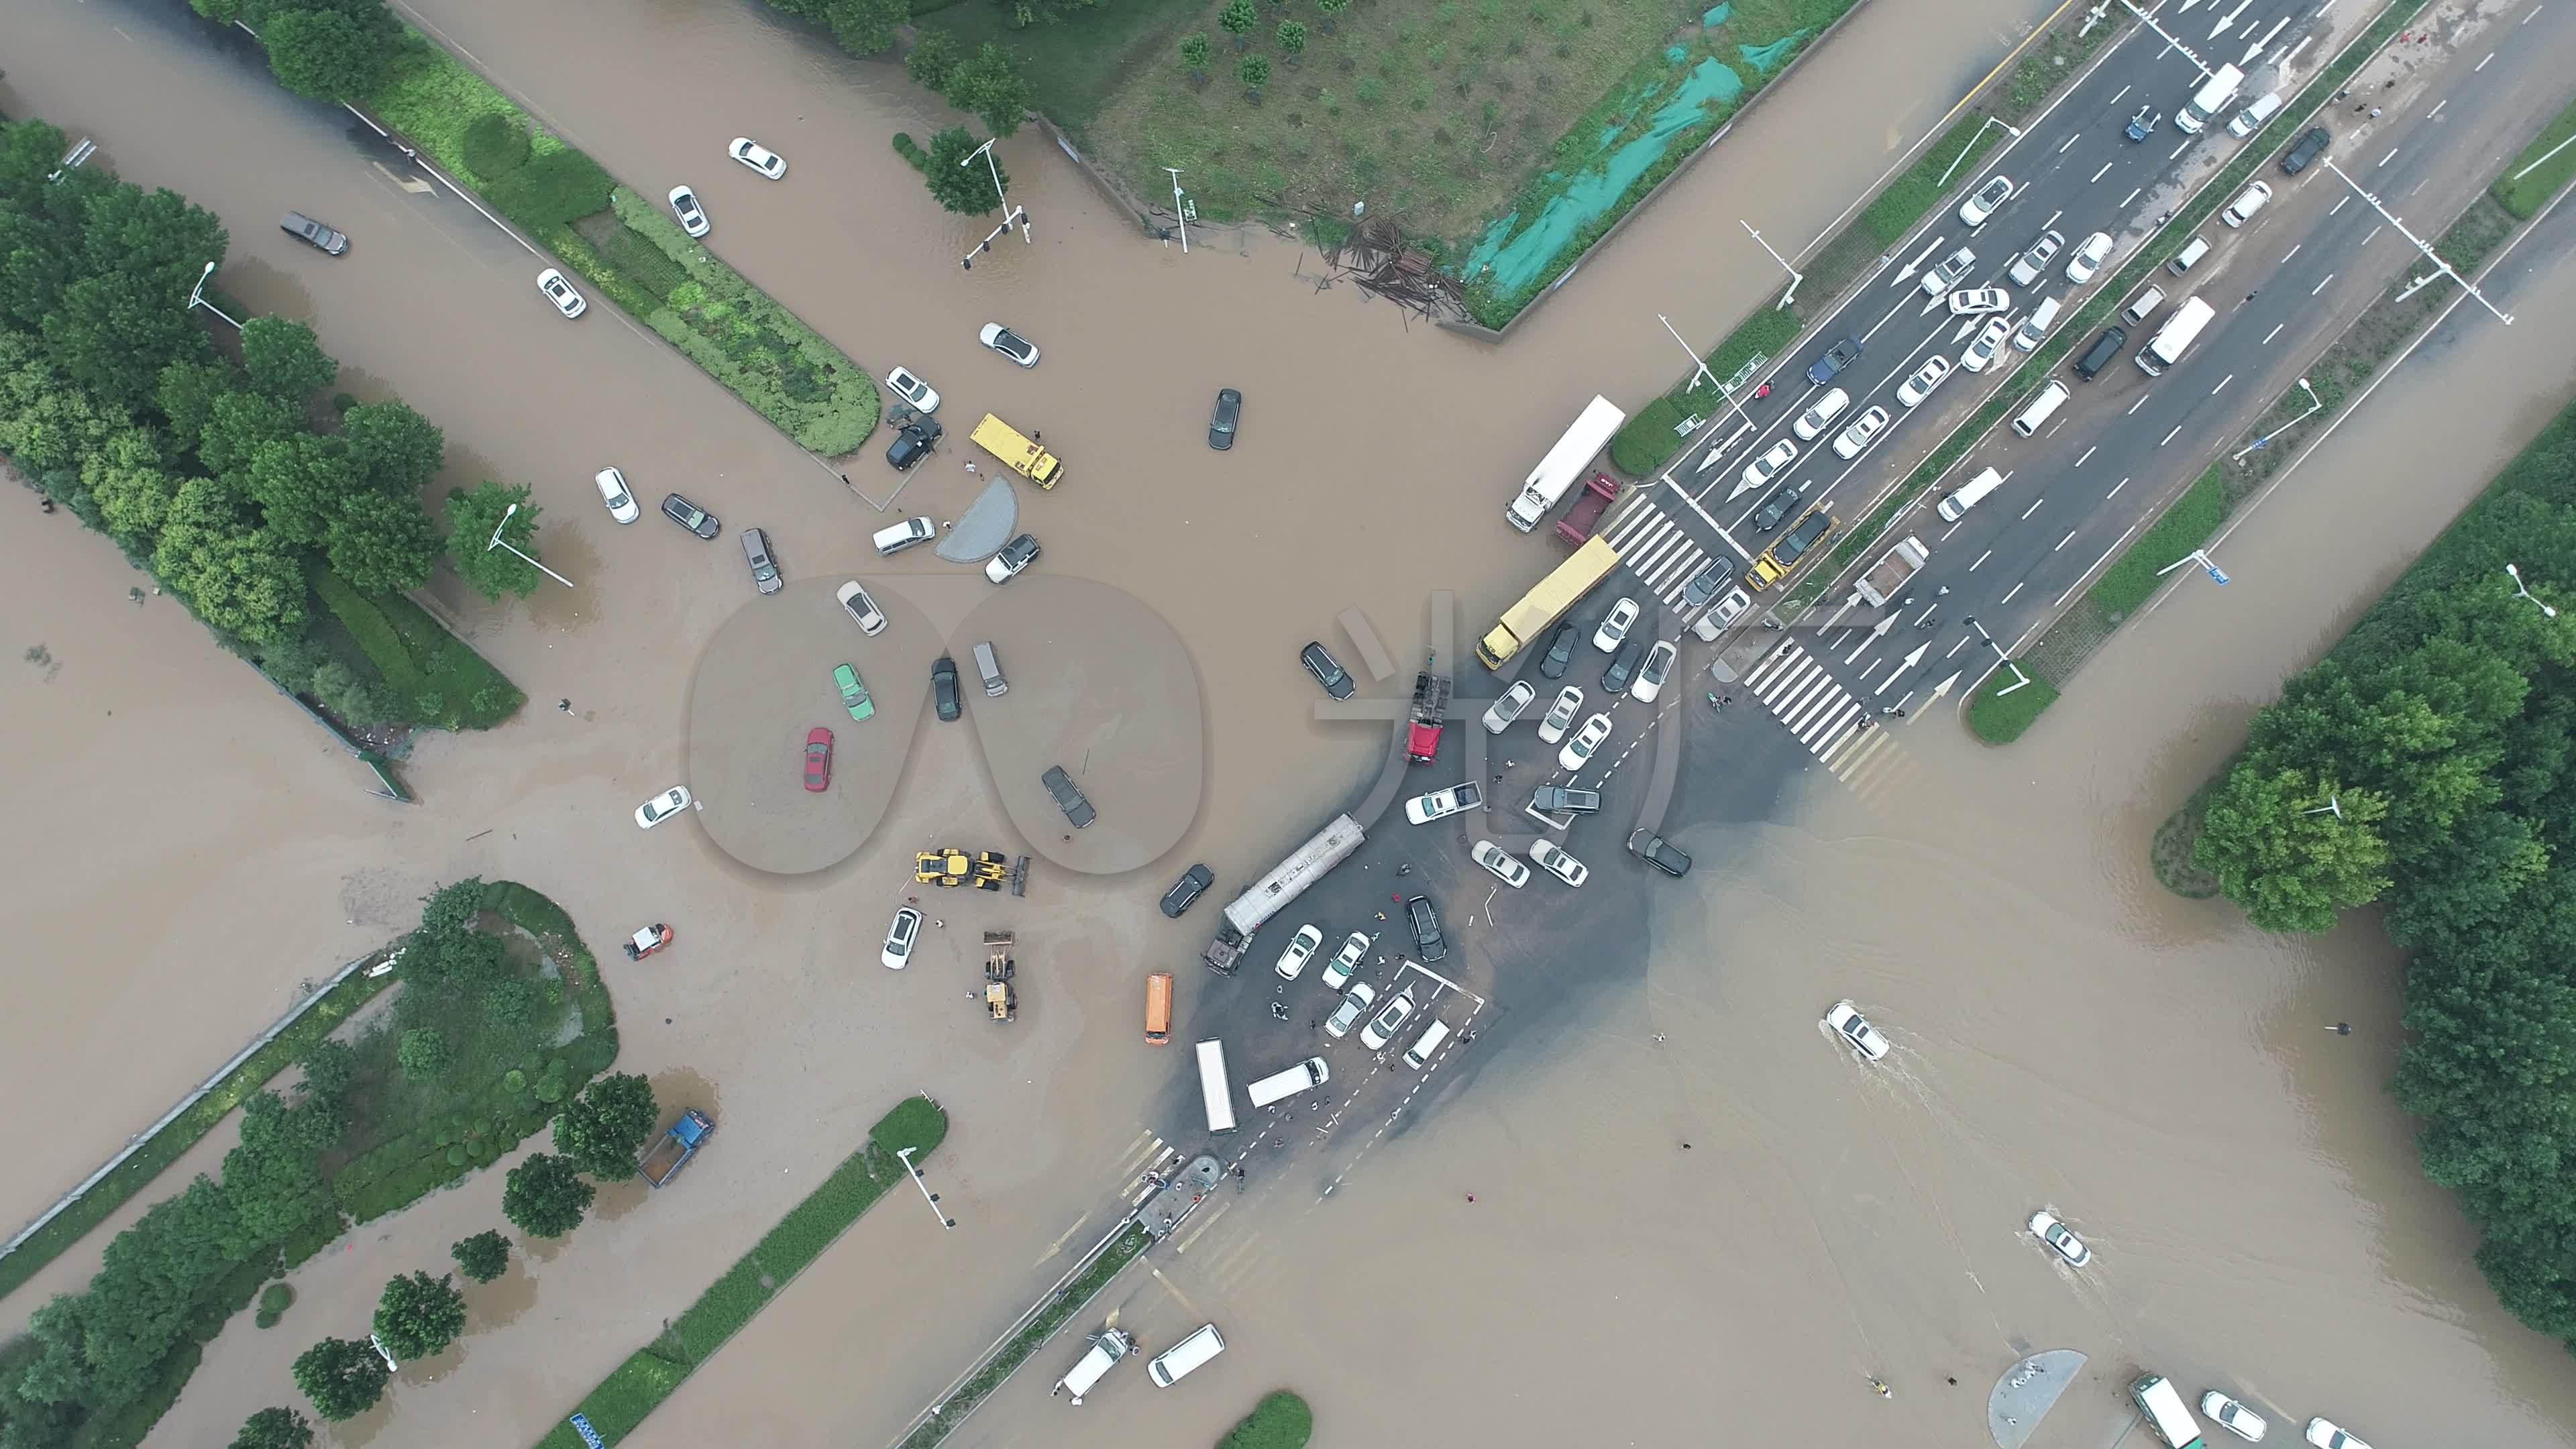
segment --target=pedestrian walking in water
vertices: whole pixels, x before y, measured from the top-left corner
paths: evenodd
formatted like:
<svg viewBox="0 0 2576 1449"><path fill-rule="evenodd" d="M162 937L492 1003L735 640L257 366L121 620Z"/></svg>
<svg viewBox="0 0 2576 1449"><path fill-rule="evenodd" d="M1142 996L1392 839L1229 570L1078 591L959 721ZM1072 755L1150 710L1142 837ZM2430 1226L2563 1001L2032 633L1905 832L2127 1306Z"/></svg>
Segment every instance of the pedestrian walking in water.
<svg viewBox="0 0 2576 1449"><path fill-rule="evenodd" d="M2375 107L2370 108L2369 114L2370 118L2375 119L2379 118L2383 113L2382 108L2373 106Z"/></svg>
<svg viewBox="0 0 2576 1449"><path fill-rule="evenodd" d="M569 715L572 711L572 704L568 697L559 699L558 710Z"/></svg>
<svg viewBox="0 0 2576 1449"><path fill-rule="evenodd" d="M966 471L971 475L979 475L978 465L974 462L970 460L965 462L964 466Z"/></svg>
<svg viewBox="0 0 2576 1449"><path fill-rule="evenodd" d="M2258 294L2258 291L2249 291L2244 300L2248 303L2254 300Z"/></svg>

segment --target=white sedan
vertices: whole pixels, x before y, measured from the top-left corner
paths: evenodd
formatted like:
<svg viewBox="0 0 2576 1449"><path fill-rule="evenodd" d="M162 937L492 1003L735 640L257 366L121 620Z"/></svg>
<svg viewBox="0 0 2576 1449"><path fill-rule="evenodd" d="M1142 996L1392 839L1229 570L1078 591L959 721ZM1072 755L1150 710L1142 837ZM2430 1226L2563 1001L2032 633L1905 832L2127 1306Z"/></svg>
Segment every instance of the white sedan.
<svg viewBox="0 0 2576 1449"><path fill-rule="evenodd" d="M1283 980L1295 980L1308 961L1322 944L1323 934L1320 928L1312 924L1304 924L1279 956L1275 969Z"/></svg>
<svg viewBox="0 0 2576 1449"><path fill-rule="evenodd" d="M2054 1214L2044 1210L2035 1214L2029 1221L2029 1230L2071 1266L2083 1267L2090 1261L2089 1247Z"/></svg>
<svg viewBox="0 0 2576 1449"><path fill-rule="evenodd" d="M1986 287L1952 292L1948 300L1949 311L1955 316L1968 316L2007 311L2012 308L2010 293L2002 287Z"/></svg>
<svg viewBox="0 0 2576 1449"><path fill-rule="evenodd" d="M1611 733L1613 724L1607 714L1597 712L1588 717L1578 732L1561 748L1559 756L1560 766L1567 771L1579 771Z"/></svg>
<svg viewBox="0 0 2576 1449"><path fill-rule="evenodd" d="M1746 489L1758 488L1766 484L1796 458L1799 449L1794 441L1785 438L1780 440L1743 470L1741 481Z"/></svg>
<svg viewBox="0 0 2576 1449"><path fill-rule="evenodd" d="M905 367L897 366L887 372L885 386L920 414L936 413L940 403L940 395L922 379Z"/></svg>
<svg viewBox="0 0 2576 1449"><path fill-rule="evenodd" d="M873 636L882 632L888 623L885 616L857 580L848 580L838 588L836 598L847 614L862 630L864 635Z"/></svg>
<svg viewBox="0 0 2576 1449"><path fill-rule="evenodd" d="M1535 687L1528 680L1520 680L1513 683L1503 696L1495 701L1484 713L1482 722L1488 733L1499 734L1520 717L1535 697Z"/></svg>
<svg viewBox="0 0 2576 1449"><path fill-rule="evenodd" d="M1936 355L1927 359L1920 368L1899 385L1896 396L1902 406L1910 409L1918 405L1950 375L1953 364L1947 356Z"/></svg>
<svg viewBox="0 0 2576 1449"><path fill-rule="evenodd" d="M1421 825L1467 810L1479 808L1483 805L1479 788L1474 783L1463 783L1457 786L1412 798L1406 802L1406 814L1411 823Z"/></svg>
<svg viewBox="0 0 2576 1449"><path fill-rule="evenodd" d="M2222 1392L2210 1389L2199 1402L2202 1414L2237 1436L2249 1442L2260 1442L2268 1430L2268 1424L2262 1417Z"/></svg>
<svg viewBox="0 0 2576 1449"><path fill-rule="evenodd" d="M1375 989L1366 982L1358 982L1351 985L1341 1004L1326 1021L1323 1028L1328 1036L1338 1039L1344 1037L1376 998Z"/></svg>
<svg viewBox="0 0 2576 1449"><path fill-rule="evenodd" d="M2078 247L2065 268L2065 275L2070 283L2082 285L2093 279L2110 257L2113 247L2112 238L2105 232L2096 232L2087 237Z"/></svg>
<svg viewBox="0 0 2576 1449"><path fill-rule="evenodd" d="M747 137L736 137L728 146L727 153L731 158L771 180L780 180L786 173L786 164L782 158Z"/></svg>
<svg viewBox="0 0 2576 1449"><path fill-rule="evenodd" d="M1580 887L1588 877L1588 867L1552 841L1541 839L1531 845L1530 854L1532 860L1571 887Z"/></svg>
<svg viewBox="0 0 2576 1449"><path fill-rule="evenodd" d="M1530 877L1529 866L1516 856L1487 840L1477 840L1470 851L1475 862L1513 888L1518 889L1526 885Z"/></svg>
<svg viewBox="0 0 2576 1449"><path fill-rule="evenodd" d="M539 273L537 284L542 294L567 318L577 318L586 311L586 301L558 269L548 268Z"/></svg>
<svg viewBox="0 0 2576 1449"><path fill-rule="evenodd" d="M1865 1060L1874 1062L1883 1059L1890 1051L1890 1044L1867 1020L1850 1000L1846 999L1835 1004L1824 1017L1824 1024Z"/></svg>
<svg viewBox="0 0 2576 1449"><path fill-rule="evenodd" d="M673 188L668 194L668 202L679 224L686 234L693 238L701 238L707 235L711 226L710 220L692 189L684 184Z"/></svg>
<svg viewBox="0 0 2576 1449"><path fill-rule="evenodd" d="M2371 1449L2366 1442L2323 1417L2312 1417L2305 1426L2305 1439L2319 1449Z"/></svg>
<svg viewBox="0 0 2576 1449"><path fill-rule="evenodd" d="M1562 688L1538 726L1538 737L1545 744L1557 744L1561 742L1584 702L1585 695L1581 686L1567 685Z"/></svg>
<svg viewBox="0 0 2576 1449"><path fill-rule="evenodd" d="M640 517L640 508L627 488L621 472L616 467L609 467L597 472L594 481L606 507L615 521L622 524L634 522Z"/></svg>
<svg viewBox="0 0 2576 1449"><path fill-rule="evenodd" d="M640 828L650 829L669 818L690 809L694 799L685 785L676 785L667 791L648 800L636 809L635 818Z"/></svg>
<svg viewBox="0 0 2576 1449"><path fill-rule="evenodd" d="M1833 450L1838 457L1847 460L1855 458L1888 424L1891 415L1882 407L1874 406L1838 435L1833 444Z"/></svg>
<svg viewBox="0 0 2576 1449"><path fill-rule="evenodd" d="M1595 632L1592 641L1597 649L1606 654L1614 654L1625 640L1630 629L1640 615L1642 609L1634 598L1622 597L1616 603Z"/></svg>
<svg viewBox="0 0 2576 1449"><path fill-rule="evenodd" d="M1346 940L1334 959L1322 973L1323 984L1329 989L1339 990L1350 979L1367 953L1371 940L1366 932L1353 932Z"/></svg>
<svg viewBox="0 0 2576 1449"><path fill-rule="evenodd" d="M1972 228L1982 225L2013 193L2014 187L2006 176L1998 174L1992 177L1962 203L1958 213L1961 223Z"/></svg>
<svg viewBox="0 0 2576 1449"><path fill-rule="evenodd" d="M1663 640L1655 643L1648 652L1628 692L1631 698L1644 703L1652 703L1658 695L1663 684L1670 676L1677 661L1678 647L1673 641Z"/></svg>
<svg viewBox="0 0 2576 1449"><path fill-rule="evenodd" d="M923 919L921 911L909 906L897 909L881 950L881 962L887 969L898 970L904 969L914 948Z"/></svg>
<svg viewBox="0 0 2576 1449"><path fill-rule="evenodd" d="M1412 988L1408 986L1387 1002L1361 1032L1360 1039L1362 1046L1371 1051L1383 1049L1401 1030L1416 1009Z"/></svg>
<svg viewBox="0 0 2576 1449"><path fill-rule="evenodd" d="M1960 365L1966 371L1972 374L1982 373L2003 347L2011 328L2010 316L1997 316L1990 320L1962 354Z"/></svg>

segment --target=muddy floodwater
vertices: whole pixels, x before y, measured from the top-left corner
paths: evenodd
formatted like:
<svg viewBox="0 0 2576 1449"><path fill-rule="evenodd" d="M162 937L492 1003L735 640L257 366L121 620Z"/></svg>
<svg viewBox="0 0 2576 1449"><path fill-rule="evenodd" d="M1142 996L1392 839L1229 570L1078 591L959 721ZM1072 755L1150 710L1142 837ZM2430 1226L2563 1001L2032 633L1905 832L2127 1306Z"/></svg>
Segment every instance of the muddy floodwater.
<svg viewBox="0 0 2576 1449"><path fill-rule="evenodd" d="M1139 977L1180 971L1183 1018L1220 984L1193 964L1214 908L1168 923L1154 899L1193 860L1213 863L1222 901L1373 774L1384 729L1319 723L1295 651L1356 607L1385 639L1400 697L1440 587L1478 624L1556 556L1495 520L1510 489L1592 393L1642 400L1680 363L1654 314L1710 339L1775 281L1734 220L1812 238L2044 11L2027 3L1872 7L1501 352L1469 347L1335 287L1294 243L1211 233L1190 256L1141 241L1032 135L1004 147L1039 239L957 268L981 226L932 211L885 139L944 119L886 66L851 63L753 6L557 5L435 0L412 11L639 189L697 186L725 256L874 370L913 367L963 423L995 410L1067 459L1067 480L1019 508L1045 555L1002 593L924 550L881 562L867 544L883 515L609 307L566 325L532 296L534 261L160 4L25 0L0 105L96 136L120 175L181 189L231 225L224 286L246 308L311 319L358 396L402 395L448 430L451 486L493 475L535 487L546 559L578 583L495 608L441 580L429 599L530 692L531 709L488 736L425 739L406 768L418 805L379 802L325 738L73 523L28 507L0 538L0 607L18 652L2 696L25 782L6 829L15 1006L0 1037L0 1087L56 1106L0 1193L31 1216L327 971L410 924L422 892L467 874L527 880L565 904L594 946L666 919L680 944L612 974L626 1069L722 1128L673 1189L607 1188L590 1223L472 1294L468 1336L331 1439L345 1445L524 1444L715 1278L907 1091L932 1092L956 1123L931 1172L955 1232L900 1195L882 1204L628 1441L837 1446L888 1442L1082 1246L1069 1238L1128 1176L1188 1058L1137 1042ZM1156 1351L1213 1318L1234 1348L1169 1393L1127 1368L1078 1412L1045 1396L1075 1341L1053 1343L954 1443L1206 1443L1268 1387L1298 1386L1335 1443L1544 1443L1978 1443L1986 1387L2024 1351L2072 1346L2092 1359L2037 1444L2111 1444L2118 1384L2140 1364L2240 1391L2282 1420L2326 1412L2381 1443L2576 1443L2562 1351L2507 1321L2468 1263L2473 1241L2389 1106L2396 961L2366 920L2320 941L2275 942L2153 885L2144 842L2275 687L2375 592L2492 463L2429 453L2527 433L2556 401L2576 277L2557 238L2532 249L2511 333L2476 324L2372 408L2229 544L2235 587L2186 595L2120 640L2022 747L1985 753L1936 718L1908 726L1904 778L1863 802L1745 714L1692 743L1687 778L1788 773L1776 807L1678 817L1698 870L1595 928L1600 946L1492 983L1504 1021L1324 1198L1325 1166L1291 1165L1198 1221L1100 1302ZM278 1331L231 1323L152 1444L220 1443L250 1410L290 1400L286 1363L317 1336L360 1332L382 1283L498 1220L498 1171L350 1235L304 1269ZM932 842L1036 856L1028 897L946 891L908 971L874 961L917 849ZM735 542L604 517L588 478L613 461L644 499L675 489L774 542L789 591L758 599ZM945 648L985 708L964 644L1000 636L1018 721L936 722L922 670ZM1018 933L1020 1020L993 1025L972 1000L983 928ZM954 444L910 483L899 509L951 520L982 488ZM829 814L793 817L803 731L824 724L843 750ZM1897 1046L1867 1071L1816 1026L1836 997L1855 997ZM2020 1224L2048 1205L2094 1242L2083 1274L2051 1267ZM6 1327L95 1269L99 1234L1 1307ZM292 205L352 234L350 257L325 263L269 224ZM704 816L637 831L634 804L681 779L711 798ZM863 576L895 622L874 640L835 617L832 588ZM1103 819L1069 833L1036 774L1074 770ZM1005 320L1046 351L1023 373L974 345L982 321ZM1238 447L1203 446L1216 387L1247 395ZM737 133L790 157L776 186L722 160ZM844 656L865 672L878 713L850 721L829 678ZM877 498L894 482L870 448L847 465ZM220 1132L177 1170L212 1170Z"/></svg>

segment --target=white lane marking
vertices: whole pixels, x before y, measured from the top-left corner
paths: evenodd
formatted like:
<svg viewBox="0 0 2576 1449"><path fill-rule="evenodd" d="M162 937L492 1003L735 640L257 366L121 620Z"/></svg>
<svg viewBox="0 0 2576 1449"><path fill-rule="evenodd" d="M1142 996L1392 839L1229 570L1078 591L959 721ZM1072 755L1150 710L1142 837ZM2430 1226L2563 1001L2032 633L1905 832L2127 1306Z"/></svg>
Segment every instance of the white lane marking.
<svg viewBox="0 0 2576 1449"><path fill-rule="evenodd" d="M2384 155L2380 162L2375 164L2383 167L2398 154L2400 148L2396 147L2392 147L2390 151Z"/></svg>
<svg viewBox="0 0 2576 1449"><path fill-rule="evenodd" d="M2133 188L2132 192L2125 196L2119 204L2123 209L2138 196L2143 188Z"/></svg>
<svg viewBox="0 0 2576 1449"><path fill-rule="evenodd" d="M2436 105L2427 115L2427 120L2437 119L2442 109L2447 106L2447 97Z"/></svg>
<svg viewBox="0 0 2576 1449"><path fill-rule="evenodd" d="M2375 227L2370 234L2366 236L2362 245L2366 246L2377 238L2385 228L2384 226Z"/></svg>
<svg viewBox="0 0 2576 1449"><path fill-rule="evenodd" d="M2338 213L2350 201L2351 197L2347 195L2338 200L2328 213L2330 218Z"/></svg>
<svg viewBox="0 0 2576 1449"><path fill-rule="evenodd" d="M2027 583L2026 579L2015 584L2016 585L1998 600L1998 606L2009 604Z"/></svg>
<svg viewBox="0 0 2576 1449"><path fill-rule="evenodd" d="M2491 52L2483 58L2473 70L2473 74L2483 71L2487 64L2495 58L2495 53Z"/></svg>
<svg viewBox="0 0 2576 1449"><path fill-rule="evenodd" d="M1993 555L1990 549L1980 554L1976 561L1970 566L1969 572L1974 573L1986 561Z"/></svg>
<svg viewBox="0 0 2576 1449"><path fill-rule="evenodd" d="M2141 408L2151 395L2151 393L2142 394L2127 412L2127 415L2132 415Z"/></svg>
<svg viewBox="0 0 2576 1449"><path fill-rule="evenodd" d="M2178 424L2174 429L2165 436L2159 443L2159 447L2170 444L2182 429Z"/></svg>
<svg viewBox="0 0 2576 1449"><path fill-rule="evenodd" d="M2120 490L2132 479L2125 475L2121 481L2104 497L2106 501L2115 497Z"/></svg>
<svg viewBox="0 0 2576 1449"><path fill-rule="evenodd" d="M2111 97L2108 104L2114 105L2132 89L2132 85L2125 85Z"/></svg>
<svg viewBox="0 0 2576 1449"><path fill-rule="evenodd" d="M2044 500L2044 496L2034 499L2017 518L2017 521L2025 520L2038 510Z"/></svg>
<svg viewBox="0 0 2576 1449"><path fill-rule="evenodd" d="M2262 344L2268 344L2279 331L2285 327L2287 323L2278 323L2261 340Z"/></svg>
<svg viewBox="0 0 2576 1449"><path fill-rule="evenodd" d="M2335 274L2329 273L2325 279L2321 280L2311 292L2311 296L2314 296L2333 280Z"/></svg>
<svg viewBox="0 0 2576 1449"><path fill-rule="evenodd" d="M2052 548L2051 552L2060 551L2077 536L2077 532L2072 530L2063 537L2058 544Z"/></svg>
<svg viewBox="0 0 2576 1449"><path fill-rule="evenodd" d="M2073 466L2080 467L2098 450L2098 445L2089 446L2082 455L2078 458Z"/></svg>
<svg viewBox="0 0 2576 1449"><path fill-rule="evenodd" d="M2275 266L2286 265L2302 249L2303 244L2295 245Z"/></svg>
<svg viewBox="0 0 2576 1449"><path fill-rule="evenodd" d="M2212 389L2212 397L2224 390L2234 380L2234 374L2231 373Z"/></svg>
<svg viewBox="0 0 2576 1449"><path fill-rule="evenodd" d="M2541 12L2542 6L2537 4L2533 8L2523 19L2521 24L2527 25L2533 19Z"/></svg>
<svg viewBox="0 0 2576 1449"><path fill-rule="evenodd" d="M2070 134L2061 145L2057 154L2062 154L2080 139L2081 132Z"/></svg>
<svg viewBox="0 0 2576 1449"><path fill-rule="evenodd" d="M2097 183L2101 178L2111 167L2114 163L2107 160L2088 180L2088 184Z"/></svg>

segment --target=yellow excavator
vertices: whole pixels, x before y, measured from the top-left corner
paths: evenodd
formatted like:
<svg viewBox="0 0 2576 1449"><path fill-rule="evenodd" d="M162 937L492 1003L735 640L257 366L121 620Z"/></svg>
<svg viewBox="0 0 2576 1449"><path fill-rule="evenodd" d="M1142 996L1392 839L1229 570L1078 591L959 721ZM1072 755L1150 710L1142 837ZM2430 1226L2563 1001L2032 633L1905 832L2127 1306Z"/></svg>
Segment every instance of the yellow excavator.
<svg viewBox="0 0 2576 1449"><path fill-rule="evenodd" d="M1008 857L1001 853L988 851L972 854L950 846L916 853L916 882L947 888L968 886L987 891L1000 891L1011 875Z"/></svg>

